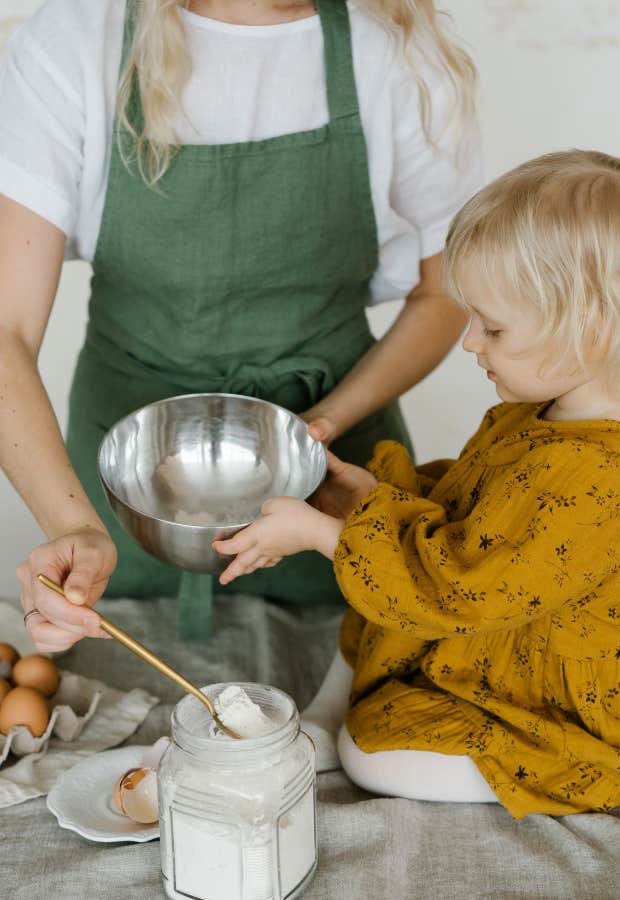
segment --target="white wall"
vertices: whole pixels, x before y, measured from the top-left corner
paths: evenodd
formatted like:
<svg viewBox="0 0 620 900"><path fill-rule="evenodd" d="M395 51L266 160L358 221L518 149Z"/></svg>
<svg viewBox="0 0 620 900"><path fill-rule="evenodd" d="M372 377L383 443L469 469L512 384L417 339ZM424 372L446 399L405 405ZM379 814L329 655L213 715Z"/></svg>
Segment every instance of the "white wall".
<svg viewBox="0 0 620 900"><path fill-rule="evenodd" d="M595 148L620 155L620 117L618 113L617 86L620 69L620 5L614 0L448 0L442 5L453 14L459 32L468 43L480 67L482 91L481 116L489 178L541 152L574 147ZM455 455L478 422L483 411L496 399L492 387L463 351L458 347L428 379L405 397L404 406L420 461L442 456ZM89 267L80 263L67 264L42 351L41 366L48 389L63 426L66 420L68 384L85 325ZM18 591L13 569L42 538L41 533L7 481L0 474L0 595L13 595ZM0 48L2 40L2 18L9 30L17 17L26 15L42 5L40 0L0 0ZM374 332L381 335L398 310L398 303L372 311Z"/></svg>

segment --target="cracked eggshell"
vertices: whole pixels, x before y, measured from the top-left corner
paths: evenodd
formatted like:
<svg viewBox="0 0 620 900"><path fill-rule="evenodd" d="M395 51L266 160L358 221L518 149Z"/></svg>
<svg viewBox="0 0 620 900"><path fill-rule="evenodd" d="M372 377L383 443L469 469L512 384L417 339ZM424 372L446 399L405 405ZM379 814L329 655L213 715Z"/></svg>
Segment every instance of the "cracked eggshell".
<svg viewBox="0 0 620 900"><path fill-rule="evenodd" d="M128 771L118 780L114 788L114 802L119 810L134 821L143 824L150 824L158 821L158 803L157 770L149 768L136 768Z"/></svg>
<svg viewBox="0 0 620 900"><path fill-rule="evenodd" d="M171 738L167 736L162 736L150 747L143 754L141 762L142 767L156 769L158 769L162 756L168 748L171 742Z"/></svg>

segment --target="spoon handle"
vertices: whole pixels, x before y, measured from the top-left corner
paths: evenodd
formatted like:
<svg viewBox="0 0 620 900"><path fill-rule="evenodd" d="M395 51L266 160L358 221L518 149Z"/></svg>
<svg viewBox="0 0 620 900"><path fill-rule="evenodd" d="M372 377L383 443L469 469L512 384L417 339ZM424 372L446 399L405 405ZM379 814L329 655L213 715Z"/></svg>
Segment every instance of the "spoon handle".
<svg viewBox="0 0 620 900"><path fill-rule="evenodd" d="M205 706L220 729L233 738L240 738L237 734L226 726L220 719L211 700L198 688L154 653L95 610L92 610L99 616L101 628L128 649L183 689L194 696ZM38 574L37 577L44 585L62 596L65 596L63 588L43 574Z"/></svg>

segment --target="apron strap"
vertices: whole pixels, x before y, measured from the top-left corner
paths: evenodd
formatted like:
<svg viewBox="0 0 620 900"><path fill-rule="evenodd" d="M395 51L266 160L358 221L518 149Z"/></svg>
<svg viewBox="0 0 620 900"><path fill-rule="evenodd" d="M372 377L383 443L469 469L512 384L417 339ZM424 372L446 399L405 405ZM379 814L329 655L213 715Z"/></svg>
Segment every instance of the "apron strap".
<svg viewBox="0 0 620 900"><path fill-rule="evenodd" d="M124 22L123 41L121 61L121 71L127 61L133 41L135 30L135 24L137 13L137 4L136 0L126 0Z"/></svg>
<svg viewBox="0 0 620 900"><path fill-rule="evenodd" d="M353 63L349 14L345 0L317 0L317 8L320 16L324 43L324 60L328 109L330 122L357 116L359 117L359 105ZM122 71L128 58L134 38L136 13L136 0L127 0L125 16L121 67ZM134 74L128 113L133 126L139 134L144 126L144 121L138 79Z"/></svg>
<svg viewBox="0 0 620 900"><path fill-rule="evenodd" d="M137 13L137 0L126 0L121 61L119 74L119 78L124 69L130 54L134 38ZM131 88L131 92L127 111L129 120L138 133L142 131L144 124L138 77L134 72ZM115 133L118 126L118 120L115 113ZM121 135L124 140L128 139L129 135ZM129 148L133 145L133 139L130 138Z"/></svg>
<svg viewBox="0 0 620 900"><path fill-rule="evenodd" d="M197 640L204 641L211 636L212 625L213 575L203 574L187 571L182 571L177 596L177 619L178 635L181 640L188 641Z"/></svg>
<svg viewBox="0 0 620 900"><path fill-rule="evenodd" d="M345 0L317 0L317 7L321 20L324 43L324 57L327 97L330 121L359 115L359 109L353 64L349 15Z"/></svg>

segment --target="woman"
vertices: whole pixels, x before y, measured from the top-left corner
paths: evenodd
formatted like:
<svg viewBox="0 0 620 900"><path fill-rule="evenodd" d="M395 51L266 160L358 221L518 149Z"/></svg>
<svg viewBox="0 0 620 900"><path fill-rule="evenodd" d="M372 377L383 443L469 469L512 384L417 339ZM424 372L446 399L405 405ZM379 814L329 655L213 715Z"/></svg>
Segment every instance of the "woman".
<svg viewBox="0 0 620 900"><path fill-rule="evenodd" d="M12 41L0 90L0 245L1 346L0 461L50 539L19 568L24 610L40 609L28 624L40 650L62 650L85 634L99 634L95 616L79 605L93 605L101 595L175 594L181 574L146 555L121 532L106 507L96 478L96 451L103 434L119 417L149 402L184 392L223 391L261 396L303 414L314 434L350 462L365 463L379 438L407 439L395 399L434 368L454 343L465 320L441 287L441 253L449 218L479 184L479 156L471 122L472 64L443 34L431 0L346 4L339 0L321 0L317 10L304 0L277 7L267 0L130 1L50 0ZM38 373L36 359L50 311L67 242L94 265L89 326L73 382L66 450ZM329 566L312 555L245 578L242 590L307 602L339 596ZM391 330L376 344L370 334L364 310L369 302L408 294L407 303ZM64 584L70 603L43 589L35 579L39 570ZM186 624L206 605L192 604L186 580Z"/></svg>

